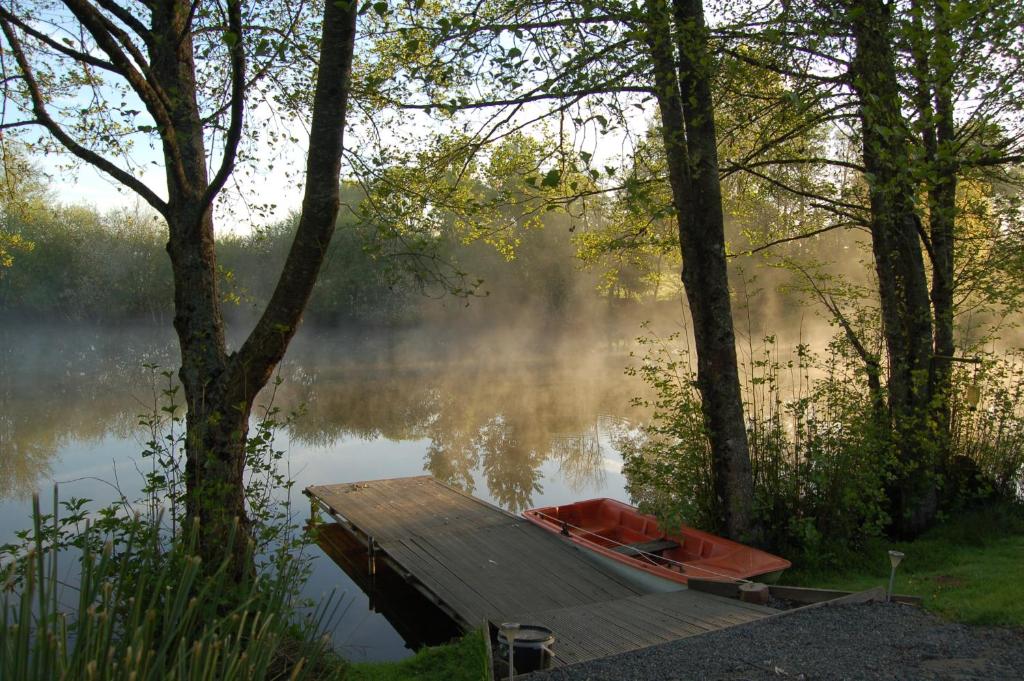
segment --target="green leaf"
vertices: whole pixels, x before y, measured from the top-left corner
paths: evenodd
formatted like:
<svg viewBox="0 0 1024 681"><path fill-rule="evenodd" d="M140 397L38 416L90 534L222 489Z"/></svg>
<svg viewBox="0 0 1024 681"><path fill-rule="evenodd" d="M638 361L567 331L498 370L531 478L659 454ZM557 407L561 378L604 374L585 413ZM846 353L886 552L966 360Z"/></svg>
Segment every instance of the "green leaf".
<svg viewBox="0 0 1024 681"><path fill-rule="evenodd" d="M546 187L553 188L558 186L561 175L559 170L553 168L546 173L541 183L541 187Z"/></svg>

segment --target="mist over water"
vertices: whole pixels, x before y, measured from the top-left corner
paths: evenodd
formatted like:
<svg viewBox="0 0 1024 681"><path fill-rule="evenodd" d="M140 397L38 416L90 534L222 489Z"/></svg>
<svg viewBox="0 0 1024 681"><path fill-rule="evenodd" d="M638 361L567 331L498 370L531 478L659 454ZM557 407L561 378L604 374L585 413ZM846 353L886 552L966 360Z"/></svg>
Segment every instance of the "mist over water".
<svg viewBox="0 0 1024 681"><path fill-rule="evenodd" d="M297 492L308 485L429 474L516 513L531 506L597 496L625 497L620 458L611 441L614 433L643 421L645 414L629 402L647 389L638 379L624 375L629 353L618 334L576 332L562 335L521 325L513 332L439 325L403 329L302 330L281 366L279 386L263 391L257 404L302 414L277 436L277 446L285 451L298 521L306 517L306 502ZM151 434L139 425L139 417L161 407L166 379L143 365L177 368L177 346L169 329L135 328L117 330L57 325L7 326L3 328L0 361L0 543L13 540L15 532L29 525L32 492L40 492L44 510L52 506L53 483L59 483L59 498L86 497L97 507L123 494L130 500L141 498L142 473L150 464L139 456ZM329 558L314 547L317 556L306 594L317 599L335 590L343 594L344 614L332 629L339 650L358 659L393 659L409 654L404 639L379 613L371 611L365 593Z"/></svg>
<svg viewBox="0 0 1024 681"><path fill-rule="evenodd" d="M427 474L514 512L535 506L606 496L629 501L615 439L650 419L650 411L632 405L633 398L652 398L650 386L624 372L644 350L634 342L639 335L680 333L677 348L690 346L684 305L676 298L642 304L600 298L576 287L564 301L496 292L492 298L422 300L413 324L349 324L329 329L311 324L301 329L279 370L280 385L265 389L257 403L300 415L277 435L277 446L285 451L298 521L305 517L307 505L297 492L308 485ZM87 497L98 507L122 493L129 499L141 498L142 469L149 465L139 457L150 434L139 426L139 416L160 409L165 379L145 365L177 370L179 350L171 327L9 323L0 326L0 544L29 524L31 493L40 490L44 509L51 507L53 483L60 483L60 498ZM333 591L340 594L342 615L331 629L337 649L353 659L395 659L406 656L416 639L402 625L417 618L388 613L381 593L368 597L353 568L361 562L349 549L311 548L317 558L305 594L317 600ZM749 375L768 349L784 362L799 342L821 351L836 331L811 307L796 305L794 296L776 295L777 283L771 274L737 287L735 316L741 374ZM238 342L251 322L235 318L231 336Z"/></svg>

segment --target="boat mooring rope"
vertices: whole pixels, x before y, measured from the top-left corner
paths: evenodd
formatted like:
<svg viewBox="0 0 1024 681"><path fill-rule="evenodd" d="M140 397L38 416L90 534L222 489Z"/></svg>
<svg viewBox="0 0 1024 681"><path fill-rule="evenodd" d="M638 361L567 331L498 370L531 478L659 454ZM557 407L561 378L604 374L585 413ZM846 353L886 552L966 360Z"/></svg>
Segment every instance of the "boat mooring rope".
<svg viewBox="0 0 1024 681"><path fill-rule="evenodd" d="M714 576L721 577L733 582L753 584L752 580L746 579L723 573L698 565L678 561L653 553L642 550L630 545L570 523L561 518L555 517L539 511L534 510L529 512L557 522L566 528L571 528L580 532L598 537L613 544L629 548L636 553L641 555L653 565L660 566L661 564L654 559L676 565L682 568L691 568ZM700 577L697 575L688 575L694 577Z"/></svg>

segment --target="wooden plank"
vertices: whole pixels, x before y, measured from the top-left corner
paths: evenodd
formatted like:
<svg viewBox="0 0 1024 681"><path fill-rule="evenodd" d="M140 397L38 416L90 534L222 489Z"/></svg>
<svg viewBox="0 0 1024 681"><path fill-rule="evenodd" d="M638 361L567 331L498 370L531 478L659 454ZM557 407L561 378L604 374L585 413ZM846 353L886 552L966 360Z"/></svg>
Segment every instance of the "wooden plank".
<svg viewBox="0 0 1024 681"><path fill-rule="evenodd" d="M485 677L483 681L494 681L494 662L492 641L491 624L485 619L482 624L481 630L484 641L485 651Z"/></svg>
<svg viewBox="0 0 1024 681"><path fill-rule="evenodd" d="M431 477L421 477L308 487L306 493L318 499L335 514L339 515L366 534L382 542L424 533L436 534L455 533L488 525L523 524L527 522L484 503L446 488Z"/></svg>
<svg viewBox="0 0 1024 681"><path fill-rule="evenodd" d="M687 587L692 590L738 600L739 596L739 582L731 581L714 580L695 578L692 577L687 580Z"/></svg>
<svg viewBox="0 0 1024 681"><path fill-rule="evenodd" d="M553 551L548 536L517 528L492 527L457 535L411 537L401 542L381 543L381 548L419 578L429 588L438 592L451 592L465 621L477 621L482 617L496 618L510 613L570 606L596 601L637 595L637 591L593 568L590 563L572 551L565 551L556 538Z"/></svg>
<svg viewBox="0 0 1024 681"><path fill-rule="evenodd" d="M805 605L838 599L854 594L855 592L836 590L791 586L769 585L769 591L772 597ZM739 599L739 582L728 582L724 581L690 578L687 584L689 589L733 599ZM915 605L920 605L922 598L915 596L894 594L892 598L897 602Z"/></svg>
<svg viewBox="0 0 1024 681"><path fill-rule="evenodd" d="M739 602L715 601L709 605L702 593L679 592L652 594L539 612L525 613L513 618L518 621L545 626L555 631L556 640L553 650L558 665L569 664L646 647L762 618L776 612L768 608L744 608Z"/></svg>

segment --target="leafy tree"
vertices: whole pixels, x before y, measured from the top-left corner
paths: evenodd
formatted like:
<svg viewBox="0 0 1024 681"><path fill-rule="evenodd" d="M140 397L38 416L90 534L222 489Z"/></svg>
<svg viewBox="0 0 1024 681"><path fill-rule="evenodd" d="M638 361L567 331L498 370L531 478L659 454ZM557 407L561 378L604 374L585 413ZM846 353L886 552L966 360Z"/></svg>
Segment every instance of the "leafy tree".
<svg viewBox="0 0 1024 681"><path fill-rule="evenodd" d="M0 279L4 274L4 269L13 267L15 254L19 252L30 252L34 247L34 243L19 233L18 222L33 212L46 197L46 192L37 169L30 164L24 151L20 146L0 138Z"/></svg>
<svg viewBox="0 0 1024 681"><path fill-rule="evenodd" d="M832 126L842 143L832 143L832 153L788 158L775 149L797 129L784 126L759 151L756 169L802 161L824 178L842 177L847 189L836 193L834 180L813 188L784 182L785 189L811 200L832 215L825 229L853 223L869 230L888 370L887 397L892 443L901 456L893 493L894 530L912 535L934 519L942 468L949 460L950 386L957 293L975 288L958 265L970 240L964 238L963 204L957 189L960 179L985 170L1019 163L1023 141L1019 98L1011 94L1021 86L1019 70L1008 66L1021 60L1020 9L1013 3L937 2L889 3L868 1L791 3L773 7L742 6L732 14L737 26L726 36L728 53L788 78L795 96L818 102L819 110L833 114L819 123ZM821 231L797 223L786 241ZM851 160L841 153L852 145L860 148L859 160ZM879 360L866 351L861 355L869 367ZM1010 230L989 231L996 241ZM829 307L842 323L843 312L837 307ZM752 172L747 160L742 171Z"/></svg>
<svg viewBox="0 0 1024 681"><path fill-rule="evenodd" d="M180 378L187 403L186 513L202 527L197 549L208 565L217 565L236 520L246 526L244 483L245 448L253 399L267 381L296 330L332 234L337 213L342 140L351 71L357 9L355 3L330 2L324 7L302 215L278 284L255 328L237 351L227 349L215 257L213 205L245 150L247 103L266 92L262 84L288 78L288 68L311 47L305 6L286 3L195 3L181 0L153 3L77 0L29 0L0 7L3 49L13 75L4 80L5 110L14 118L2 121L4 130L39 129L42 148L58 148L95 167L139 196L166 220L174 286L174 323L181 350ZM166 178L166 195L140 180L126 152L137 141L158 147ZM236 542L236 571L245 571L245 542Z"/></svg>
<svg viewBox="0 0 1024 681"><path fill-rule="evenodd" d="M666 156L675 168L670 172L684 267L683 277L698 338L699 379L713 445L716 488L722 500L722 530L737 537L750 530L750 471L739 391L728 284L711 89L713 66L701 3L649 4L643 7L614 1L594 3L540 3L518 0L458 6L433 21L428 15L396 17L393 32L405 42L386 45L387 55L403 50L407 58L388 95L409 111L429 112L437 123L462 132L447 158L458 158L465 169L494 142L546 123L558 131L532 178L549 206L564 207L579 199L624 190L626 181L612 161L601 168L592 151L582 147L586 134L605 135L628 127L631 109L659 99L665 136ZM432 76L440 70L446 76L439 86ZM425 30L430 39L426 47L420 38Z"/></svg>

